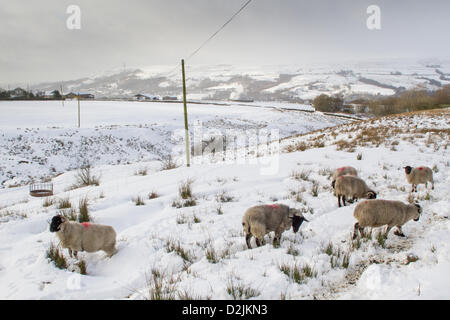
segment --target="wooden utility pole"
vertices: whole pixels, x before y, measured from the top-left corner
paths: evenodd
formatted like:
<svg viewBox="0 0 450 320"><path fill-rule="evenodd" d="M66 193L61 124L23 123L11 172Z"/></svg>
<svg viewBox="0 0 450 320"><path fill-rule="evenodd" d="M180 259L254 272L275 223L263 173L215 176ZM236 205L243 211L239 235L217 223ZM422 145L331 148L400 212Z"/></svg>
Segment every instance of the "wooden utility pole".
<svg viewBox="0 0 450 320"><path fill-rule="evenodd" d="M183 95L184 111L185 131L186 152L187 167L190 167L190 152L189 133L188 126L187 109L186 90L185 69L184 59L183 58L181 62L182 64L182 71L183 91Z"/></svg>
<svg viewBox="0 0 450 320"><path fill-rule="evenodd" d="M78 125L79 129L81 127L80 120L80 94L78 91Z"/></svg>
<svg viewBox="0 0 450 320"><path fill-rule="evenodd" d="M64 102L63 87L61 83L60 89L61 93L60 92L61 95L62 101L62 105L64 108Z"/></svg>

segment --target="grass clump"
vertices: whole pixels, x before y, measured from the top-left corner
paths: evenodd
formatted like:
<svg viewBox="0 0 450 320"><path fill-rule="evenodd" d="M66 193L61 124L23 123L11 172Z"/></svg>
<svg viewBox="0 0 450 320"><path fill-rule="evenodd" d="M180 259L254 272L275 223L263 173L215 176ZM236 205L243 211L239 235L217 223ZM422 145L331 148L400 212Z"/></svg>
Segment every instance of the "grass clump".
<svg viewBox="0 0 450 320"><path fill-rule="evenodd" d="M318 197L319 191L319 183L316 181L314 181L312 186L311 193L313 197Z"/></svg>
<svg viewBox="0 0 450 320"><path fill-rule="evenodd" d="M147 282L149 297L150 300L175 300L177 295L177 286L179 279L172 277L167 277L164 273L157 269L153 268L151 272L151 278Z"/></svg>
<svg viewBox="0 0 450 320"><path fill-rule="evenodd" d="M283 273L289 277L289 279L299 284L301 284L305 283L308 279L309 278L317 277L317 271L316 271L311 267L307 264L306 264L302 266L297 266L299 265L295 264L292 266L288 264L283 264L279 266L279 268Z"/></svg>
<svg viewBox="0 0 450 320"><path fill-rule="evenodd" d="M217 202L223 203L230 202L234 200L234 197L229 195L225 190L223 190L215 195L215 198Z"/></svg>
<svg viewBox="0 0 450 320"><path fill-rule="evenodd" d="M193 181L194 180L188 179L185 181L180 183L178 191L179 191L179 195L181 198L182 199L188 199L193 197L192 189L192 185Z"/></svg>
<svg viewBox="0 0 450 320"><path fill-rule="evenodd" d="M180 208L185 207L192 207L197 205L196 199L193 194L192 190L192 186L193 180L189 179L187 179L187 180L180 183L178 190L180 199L173 200L172 207Z"/></svg>
<svg viewBox="0 0 450 320"><path fill-rule="evenodd" d="M68 265L67 261L63 254L58 247L51 243L49 248L46 253L47 258L53 262L57 268L62 269L67 269Z"/></svg>
<svg viewBox="0 0 450 320"><path fill-rule="evenodd" d="M43 207L49 207L55 204L55 200L54 199L50 197L46 197L43 203Z"/></svg>
<svg viewBox="0 0 450 320"><path fill-rule="evenodd" d="M149 193L148 198L148 199L152 200L150 199L155 199L160 197L160 195L155 191L153 191Z"/></svg>
<svg viewBox="0 0 450 320"><path fill-rule="evenodd" d="M205 254L205 256L208 261L213 264L215 264L219 262L219 258L217 253L213 247L211 246L210 246L206 249Z"/></svg>
<svg viewBox="0 0 450 320"><path fill-rule="evenodd" d="M60 209L68 209L72 207L72 205L69 198L67 197L68 198L63 198L58 200L57 208Z"/></svg>
<svg viewBox="0 0 450 320"><path fill-rule="evenodd" d="M91 220L91 218L89 214L89 210L88 205L89 207L89 201L87 196L85 197L80 199L79 202L79 209L78 222L82 223L85 222L90 222Z"/></svg>
<svg viewBox="0 0 450 320"><path fill-rule="evenodd" d="M76 175L76 184L71 188L74 189L89 186L99 186L100 184L100 179L98 176L94 176L91 171L91 167L89 164L84 166L79 169Z"/></svg>
<svg viewBox="0 0 450 320"><path fill-rule="evenodd" d="M261 294L258 290L251 287L242 283L236 283L231 278L228 282L226 290L229 295L235 300L247 300L257 296Z"/></svg>
<svg viewBox="0 0 450 320"><path fill-rule="evenodd" d="M193 257L192 257L190 252L184 249L181 245L179 241L175 241L170 239L166 241L166 249L168 253L173 252L174 252L180 256L184 261L191 263L193 262Z"/></svg>
<svg viewBox="0 0 450 320"><path fill-rule="evenodd" d="M161 160L162 164L161 168L161 172L163 170L169 170L174 169L178 167L179 167L176 163L176 162L170 154L168 157Z"/></svg>
<svg viewBox="0 0 450 320"><path fill-rule="evenodd" d="M80 274L83 275L87 275L87 265L85 260L84 259L80 259L77 264L79 271Z"/></svg>
<svg viewBox="0 0 450 320"><path fill-rule="evenodd" d="M142 196L137 196L137 197L132 199L132 200L135 204L137 206L144 206L145 204L145 202Z"/></svg>
<svg viewBox="0 0 450 320"><path fill-rule="evenodd" d="M294 171L291 173L291 177L296 180L303 181L309 181L309 176L311 172L310 170L304 170L300 171Z"/></svg>
<svg viewBox="0 0 450 320"><path fill-rule="evenodd" d="M142 168L138 169L135 173L136 176L147 176L148 173L148 169L146 168Z"/></svg>

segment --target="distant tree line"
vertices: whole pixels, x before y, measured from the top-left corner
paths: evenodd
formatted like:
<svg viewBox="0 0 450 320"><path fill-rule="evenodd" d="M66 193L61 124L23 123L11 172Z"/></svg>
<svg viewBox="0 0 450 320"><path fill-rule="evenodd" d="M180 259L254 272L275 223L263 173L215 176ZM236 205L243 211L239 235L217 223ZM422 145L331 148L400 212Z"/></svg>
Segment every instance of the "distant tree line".
<svg viewBox="0 0 450 320"><path fill-rule="evenodd" d="M450 108L450 85L444 85L441 89L432 92L422 89L407 90L397 95L364 101L364 103L367 107L367 112L377 116L381 116L393 114L423 110L446 108Z"/></svg>
<svg viewBox="0 0 450 320"><path fill-rule="evenodd" d="M42 92L34 93L30 90L26 90L21 88L16 88L12 90L8 90L0 89L0 100L59 100L63 99L63 97L58 90L54 90L48 95Z"/></svg>
<svg viewBox="0 0 450 320"><path fill-rule="evenodd" d="M342 97L338 96L329 96L325 94L322 94L318 96L313 100L313 104L314 108L318 111L325 112L338 112L343 111L344 107L344 101Z"/></svg>
<svg viewBox="0 0 450 320"><path fill-rule="evenodd" d="M339 96L330 96L323 94L316 97L313 101L313 105L316 110L324 112L337 112L356 113L355 106L357 105L360 112L368 113L377 116L381 116L406 112L431 109L446 108L450 108L450 85L445 85L440 89L432 92L422 89L418 89L406 90L399 94L386 97L376 97L369 99L359 99L345 104L343 99Z"/></svg>

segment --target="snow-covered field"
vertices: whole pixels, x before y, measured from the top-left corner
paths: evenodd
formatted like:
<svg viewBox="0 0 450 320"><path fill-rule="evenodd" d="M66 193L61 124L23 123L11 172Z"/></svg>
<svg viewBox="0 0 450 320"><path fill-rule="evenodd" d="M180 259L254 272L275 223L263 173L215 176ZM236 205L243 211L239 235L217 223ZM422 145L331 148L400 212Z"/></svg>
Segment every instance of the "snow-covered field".
<svg viewBox="0 0 450 320"><path fill-rule="evenodd" d="M0 102L0 158L0 184L4 186L23 184L37 178L52 176L78 167L87 160L93 165L103 165L155 160L166 157L176 150L177 145L183 145L184 133L183 105L178 103L123 102L99 101L81 101L81 128L78 128L78 106L76 101L66 101L64 107L57 101L21 101L19 102ZM204 136L215 131L223 132L233 129L243 131L265 129L269 131L278 128L280 137L284 137L340 124L347 120L318 114L281 110L280 107L311 110L307 106L291 104L276 103L272 105L267 103L262 105L274 108L259 108L250 106L189 104L188 108L191 130L199 126Z"/></svg>
<svg viewBox="0 0 450 320"><path fill-rule="evenodd" d="M93 168L93 174L100 177L100 185L65 191L75 183L75 169L53 178L56 203L47 207L42 206L45 200L28 197L28 187L4 188L0 193L0 299L145 299L158 292L165 298L231 299L236 297L249 299L450 299L450 226L448 217L450 212L449 135L450 112L445 110L440 112L429 112L350 123L281 140L279 157L271 158L276 164L277 170L268 175L264 168L268 165L264 157L249 160L244 163L213 162L161 171L159 162L146 159L135 163L114 165L98 163ZM413 199L419 201L424 210L419 222L410 221L403 228L407 238L400 238L391 233L385 243L378 241L376 235L380 230L374 229L372 239L350 240L355 220L352 215L355 204L340 209L330 187L330 174L333 169L345 165L351 165L357 168L361 177L378 192L378 198L407 201L410 196L402 166L428 165L434 169L435 190L426 190L422 184ZM78 254L87 264L87 275L77 273L77 260L64 253L69 263L69 270L59 269L45 256L51 242L58 244L55 235L50 233L48 222L58 212L57 199L69 198L74 208L78 210L79 199L88 196L90 213L94 222L113 226L118 234L118 254L106 259L104 252ZM250 250L246 248L241 226L242 215L248 207L264 203L281 203L302 209L309 223L305 222L296 235L290 229L282 235L280 247L274 248L268 235L264 246ZM238 109L217 107L212 115L205 106L191 106L193 117L228 118L232 124L262 122L270 128L279 128L284 136L313 129L314 117L309 120L310 129L303 127L293 119L300 114L242 107ZM145 122L130 103L129 123L122 118L112 119L117 110L111 105L103 107L108 114L90 118L86 115L83 123L93 132L105 130L116 122L123 128ZM20 134L25 135L26 126L39 126L33 132L51 134L47 123L38 123L30 117L18 131L13 123L2 132L2 144ZM177 208L172 205L180 202L178 186L188 179L192 180L192 191L196 206ZM180 122L182 115L168 113L166 119L155 117L147 123L166 123L166 131L174 130L173 121ZM71 127L57 116L51 121L69 132L84 131ZM138 207L134 201L140 195L146 204ZM322 128L331 125L332 120L323 119ZM148 194L156 191L158 197L149 200ZM135 175L142 169L147 169L147 175ZM10 155L17 160L19 155Z"/></svg>

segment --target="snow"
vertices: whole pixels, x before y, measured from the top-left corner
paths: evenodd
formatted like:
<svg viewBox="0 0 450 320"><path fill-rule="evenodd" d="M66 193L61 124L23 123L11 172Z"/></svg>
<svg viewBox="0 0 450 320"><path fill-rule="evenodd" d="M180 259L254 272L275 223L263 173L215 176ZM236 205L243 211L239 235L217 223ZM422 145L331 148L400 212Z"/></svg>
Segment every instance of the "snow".
<svg viewBox="0 0 450 320"><path fill-rule="evenodd" d="M188 95L192 93L198 98L211 99L223 99L225 91L231 94L255 99L274 100L312 99L321 94L343 94L345 99L353 99L357 96L365 96L369 94L391 95L397 90L404 88L411 89L420 88L430 90L436 90L450 81L441 79L440 71L448 76L449 61L439 61L439 68L430 68L428 63L413 60L388 59L377 61L351 61L339 63L315 63L292 65L275 65L245 66L221 64L217 65L192 65L187 62L186 69ZM113 69L106 73L63 83L64 91L87 91L95 93L96 97L131 97L143 91L162 96L179 94L181 82L181 65L166 66L156 65L124 69ZM35 89L48 90L60 89L61 83L32 84ZM376 81L367 86L367 79ZM219 95L214 97L217 89Z"/></svg>
<svg viewBox="0 0 450 320"><path fill-rule="evenodd" d="M45 255L51 242L57 243L55 235L49 232L48 220L60 211L55 206L43 207L43 199L29 198L27 186L0 189L0 299L149 299L150 278L155 270L162 271L165 286L174 285L177 293L187 292L194 297L217 299L232 299L227 291L233 283L254 290L249 299L450 299L448 270L450 262L449 229L449 168L448 135L416 134L410 128L449 129L449 112L420 114L404 118L390 117L370 122L353 122L311 133L302 130L302 123L320 118L303 118L296 124L292 118L311 115L304 113L288 113L280 119L280 112L272 109L238 106L231 107L191 105L192 119L208 120L212 112L228 120L230 124L247 131L240 121L246 118L264 122L271 128L292 126L291 130L305 134L281 140L279 157L271 159L277 162L277 170L271 174L263 174L268 163L266 158L247 158L244 163L227 163L205 159L201 164L160 171L160 161L146 160L116 165L100 163L93 166L93 174L100 176L100 185L68 190L75 181L76 170L68 171L52 179L55 187L55 198L69 197L75 209L80 198L88 196L90 212L94 222L113 226L117 232L119 252L109 259L103 252L78 254L87 263L87 275L57 268ZM360 248L354 248L350 238L355 220L352 215L355 204L339 208L330 188L328 172L337 167L351 165L358 169L359 175L375 188L380 198L407 201L409 188L402 167L408 164L434 166L435 190L419 186L418 198L424 211L419 222L410 221L402 228L407 238L400 238L390 233L384 248L376 241L375 233L371 240L361 240ZM130 135L134 135L138 123L146 124L147 117L170 131L176 129L181 119L177 104L86 102L84 115L86 130L112 131L102 126L115 124ZM281 203L302 209L309 222L304 223L296 235L290 230L283 233L279 249L272 246L270 236L266 236L266 246L247 250L240 221L246 208L263 203ZM43 136L51 134L45 119L68 133L73 129L72 113L68 111L58 115L54 110L62 107L50 103L37 105L44 115L39 120L26 113L35 103L2 120L9 138L25 132L14 127L20 123L22 128L29 126ZM388 136L383 144L358 146L351 152L336 149L335 141L357 135L359 130L379 127L400 128L399 132ZM187 179L193 179L192 190L197 202L194 207L176 208L171 204L179 198L178 185ZM298 284L281 271L281 266L311 266L317 274ZM325 147L286 153L285 148L293 143L319 140L322 133L326 136ZM325 249L330 242L339 253L338 266L333 266ZM179 244L188 256L185 260L176 251L170 250L170 243ZM293 178L292 172L310 171L307 180ZM219 202L217 195L225 191L233 200L228 202ZM145 199L145 206L136 206L132 199L140 195ZM217 263L209 261L206 252L213 249L217 256ZM342 267L344 254L349 254L349 268ZM141 168L147 168L148 174L142 177L134 173ZM158 198L148 200L147 195L154 190L159 194ZM72 269L77 261L64 252ZM291 194L300 190L302 199L297 202ZM311 192L315 180L319 187L317 197ZM418 256L418 261L406 263L408 255ZM322 128L329 126L329 118L322 117ZM12 113L14 105L0 106ZM357 153L362 153L362 160L357 160ZM393 141L398 141L393 150L391 145Z"/></svg>
<svg viewBox="0 0 450 320"><path fill-rule="evenodd" d="M77 128L78 118L78 106L76 101L66 101L63 107L59 101L38 102L1 102L0 106L2 131L0 137L1 160L0 165L0 183L13 179L8 184L27 183L32 178L52 175L79 167L83 161L88 160L94 165L112 164L156 160L173 152L174 145L184 138L183 103L98 101L81 101L81 128ZM200 120L204 133L220 130L224 134L226 130L235 128L260 130L265 129L269 130L278 129L281 138L297 133L302 133L342 123L343 119L316 114L299 113L294 111L282 112L276 108L257 108L252 106L193 104L188 104L189 120L194 129ZM284 104L295 109L303 109L302 105Z"/></svg>

